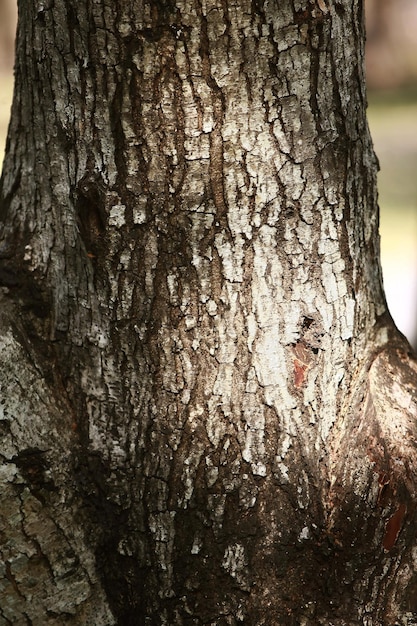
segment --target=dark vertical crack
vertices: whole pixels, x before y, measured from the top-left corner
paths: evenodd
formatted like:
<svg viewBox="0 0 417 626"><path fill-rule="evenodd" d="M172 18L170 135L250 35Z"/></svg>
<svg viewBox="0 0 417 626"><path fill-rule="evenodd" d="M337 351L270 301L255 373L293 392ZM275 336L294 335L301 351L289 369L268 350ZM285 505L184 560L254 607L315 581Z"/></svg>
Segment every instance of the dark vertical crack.
<svg viewBox="0 0 417 626"><path fill-rule="evenodd" d="M214 127L210 134L210 175L211 189L216 210L216 215L219 222L222 226L228 230L227 215L227 204L225 195L223 173L224 160L223 153L223 147L222 128L226 104L224 94L212 75L210 57L210 43L208 35L207 18L202 14L200 15L201 29L201 38L200 53L202 61L202 66L203 76L211 90L212 98L213 113L215 122Z"/></svg>

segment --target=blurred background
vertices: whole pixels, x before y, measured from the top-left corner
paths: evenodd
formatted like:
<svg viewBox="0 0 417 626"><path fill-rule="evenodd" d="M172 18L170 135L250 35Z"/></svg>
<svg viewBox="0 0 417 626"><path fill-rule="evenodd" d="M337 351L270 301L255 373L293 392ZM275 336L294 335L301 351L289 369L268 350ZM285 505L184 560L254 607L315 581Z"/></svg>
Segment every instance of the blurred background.
<svg viewBox="0 0 417 626"><path fill-rule="evenodd" d="M390 311L397 325L416 349L417 345L417 0L365 0L367 33L366 64L369 102L368 117L375 148L381 167L378 177L379 190L381 247L384 284Z"/></svg>
<svg viewBox="0 0 417 626"><path fill-rule="evenodd" d="M369 107L368 116L375 147L381 167L378 178L381 215L381 247L385 289L390 310L398 327L408 338L413 345L417 348L417 0L365 0L367 31L367 44L366 59ZM14 37L17 17L16 0L0 0L0 168L3 155L12 95L13 80Z"/></svg>

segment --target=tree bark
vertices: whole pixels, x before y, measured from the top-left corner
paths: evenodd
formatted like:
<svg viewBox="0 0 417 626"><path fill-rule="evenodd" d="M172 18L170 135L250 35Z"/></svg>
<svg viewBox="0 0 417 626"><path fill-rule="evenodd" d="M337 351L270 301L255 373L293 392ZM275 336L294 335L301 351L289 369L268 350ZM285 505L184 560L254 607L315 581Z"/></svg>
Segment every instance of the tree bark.
<svg viewBox="0 0 417 626"><path fill-rule="evenodd" d="M3 562L0 617L7 624L227 625L412 624L417 619L415 517L415 363L389 318L381 285L375 158L367 125L363 62L362 2L210 0L88 2L56 1L20 3L14 102L1 188L1 265L2 301L0 382L2 391Z"/></svg>

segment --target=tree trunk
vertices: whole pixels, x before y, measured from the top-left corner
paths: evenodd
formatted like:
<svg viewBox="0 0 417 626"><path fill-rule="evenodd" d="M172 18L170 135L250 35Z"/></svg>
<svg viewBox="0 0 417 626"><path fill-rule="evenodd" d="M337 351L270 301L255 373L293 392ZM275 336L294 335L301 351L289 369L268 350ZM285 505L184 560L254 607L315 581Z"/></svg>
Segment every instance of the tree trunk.
<svg viewBox="0 0 417 626"><path fill-rule="evenodd" d="M97 0L20 2L15 93L1 190L1 344L0 358L2 461L0 622L5 624L184 625L412 625L417 616L415 481L416 366L387 314L380 276L375 160L365 114L361 1L253 0L119 0L110 6Z"/></svg>

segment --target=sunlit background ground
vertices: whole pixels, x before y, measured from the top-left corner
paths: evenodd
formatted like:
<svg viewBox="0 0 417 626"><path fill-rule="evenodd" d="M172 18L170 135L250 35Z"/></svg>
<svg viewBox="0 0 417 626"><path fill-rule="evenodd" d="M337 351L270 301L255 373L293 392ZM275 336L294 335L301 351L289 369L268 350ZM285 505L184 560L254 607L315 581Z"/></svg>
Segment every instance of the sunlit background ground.
<svg viewBox="0 0 417 626"><path fill-rule="evenodd" d="M381 217L380 224L382 261L385 289L390 310L400 330L415 344L417 327L417 92L402 91L394 94L370 94L369 121L376 151L381 167L378 177Z"/></svg>
<svg viewBox="0 0 417 626"><path fill-rule="evenodd" d="M7 74L0 74L0 167L3 159L4 149L6 138L8 122L9 122L10 110L13 86L13 79L11 75Z"/></svg>
<svg viewBox="0 0 417 626"><path fill-rule="evenodd" d="M375 147L381 166L378 180L380 197L382 262L385 288L390 309L399 329L416 345L417 333L417 9L417 0L366 0L368 15L368 77L370 85L369 98L369 120ZM0 168L4 149L12 95L12 74L7 69L8 62L6 47L1 45L6 37L4 29L0 28ZM6 6L13 5L13 0L0 0L0 21Z"/></svg>

